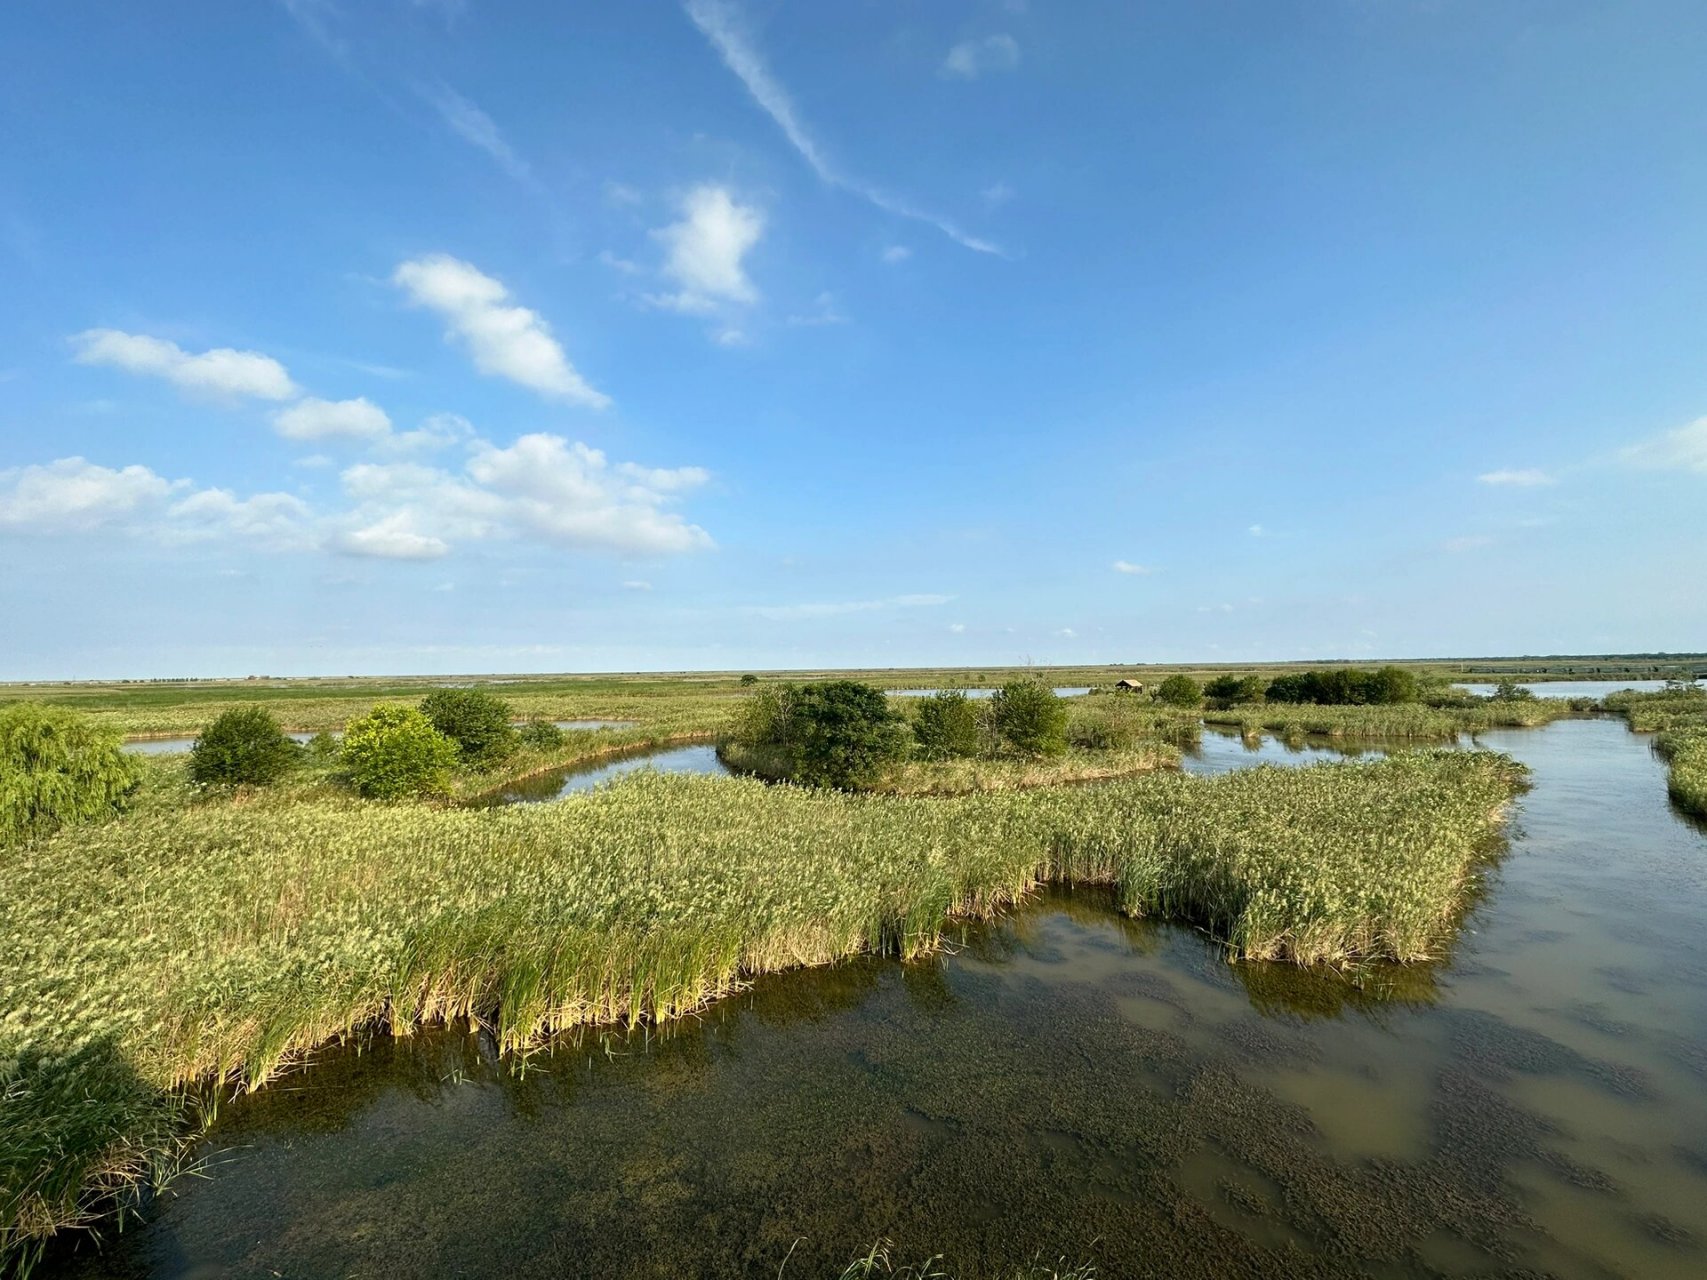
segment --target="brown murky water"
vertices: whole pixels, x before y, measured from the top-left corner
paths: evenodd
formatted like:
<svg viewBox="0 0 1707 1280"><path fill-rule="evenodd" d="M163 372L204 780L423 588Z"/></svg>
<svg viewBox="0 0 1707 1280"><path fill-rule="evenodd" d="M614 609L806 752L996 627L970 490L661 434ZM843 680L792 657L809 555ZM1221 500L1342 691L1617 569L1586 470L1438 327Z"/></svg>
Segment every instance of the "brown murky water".
<svg viewBox="0 0 1707 1280"><path fill-rule="evenodd" d="M1510 848L1447 960L1351 978L1232 963L1191 930L1120 920L1099 894L1049 895L995 925L964 930L953 954L917 964L870 960L772 978L666 1032L569 1037L519 1076L458 1031L325 1052L311 1069L225 1109L205 1148L208 1178L185 1180L144 1225L53 1268L75 1276L771 1276L824 1276L884 1238L908 1261L938 1254L955 1274L982 1275L1035 1259L1097 1263L1101 1276L1703 1276L1707 1263L1707 834L1668 808L1661 765L1616 721L1583 721L1483 736L1534 767ZM1205 736L1205 754L1237 764L1242 745Z"/></svg>

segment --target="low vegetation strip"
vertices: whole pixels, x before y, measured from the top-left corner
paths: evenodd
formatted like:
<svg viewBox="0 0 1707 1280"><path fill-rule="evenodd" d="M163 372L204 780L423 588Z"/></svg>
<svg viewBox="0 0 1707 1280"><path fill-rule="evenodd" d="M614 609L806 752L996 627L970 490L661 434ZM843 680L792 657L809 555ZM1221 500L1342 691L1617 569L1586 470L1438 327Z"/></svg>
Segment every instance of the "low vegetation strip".
<svg viewBox="0 0 1707 1280"><path fill-rule="evenodd" d="M1159 742L1148 742L1125 748L1102 751L1073 750L1061 756L1034 758L953 758L937 761L911 759L893 763L867 787L871 793L895 796L953 796L1102 781L1180 767L1181 753L1177 747ZM777 781L789 779L790 762L773 751L736 742L719 743L718 758L734 772Z"/></svg>
<svg viewBox="0 0 1707 1280"><path fill-rule="evenodd" d="M1267 731L1287 739L1317 735L1348 740L1387 739L1445 742L1464 734L1495 728L1540 726L1579 713L1564 699L1537 699L1508 702L1480 702L1460 707L1436 707L1414 704L1323 706L1304 704L1239 705L1202 712L1205 723L1238 727L1247 734Z"/></svg>
<svg viewBox="0 0 1707 1280"><path fill-rule="evenodd" d="M192 1083L217 1079L262 1083L292 1057L353 1029L480 1017L511 1050L525 1048L550 1027L681 1014L761 973L873 951L909 956L935 947L949 918L992 912L1046 880L1111 884L1126 912L1194 922L1245 958L1310 962L1430 957L1446 942L1503 805L1522 787L1522 768L1490 752L1419 752L1370 763L1253 770L1210 780L1163 773L1104 784L929 800L841 794L730 779L647 775L555 804L484 810L267 797L151 810L0 852L0 1248L20 1254L62 1224L80 1222L163 1164Z"/></svg>
<svg viewBox="0 0 1707 1280"><path fill-rule="evenodd" d="M1670 767L1668 783L1669 794L1679 807L1699 818L1707 819L1707 722L1671 730L1660 735L1655 745Z"/></svg>

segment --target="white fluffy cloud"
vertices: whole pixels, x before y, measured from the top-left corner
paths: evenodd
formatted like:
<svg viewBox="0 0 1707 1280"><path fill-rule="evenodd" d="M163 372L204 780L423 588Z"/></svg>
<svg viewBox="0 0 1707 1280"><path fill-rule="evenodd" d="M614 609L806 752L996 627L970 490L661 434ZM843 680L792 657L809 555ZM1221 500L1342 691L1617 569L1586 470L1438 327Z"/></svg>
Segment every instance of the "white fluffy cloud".
<svg viewBox="0 0 1707 1280"><path fill-rule="evenodd" d="M389 435L393 425L384 410L363 397L338 402L309 397L277 412L272 420L279 435L298 441L319 441L331 438L343 438L373 441Z"/></svg>
<svg viewBox="0 0 1707 1280"><path fill-rule="evenodd" d="M171 482L142 466L134 465L115 470L91 463L81 457L70 457L47 464L0 471L0 528L49 533L94 529L118 522L136 512L163 504L184 482Z"/></svg>
<svg viewBox="0 0 1707 1280"><path fill-rule="evenodd" d="M1152 567L1123 560L1115 560L1110 567L1116 572L1131 575L1148 575L1156 572Z"/></svg>
<svg viewBox="0 0 1707 1280"><path fill-rule="evenodd" d="M168 541L187 541L236 537L276 550L301 549L314 545L312 515L306 503L293 495L278 492L258 494L242 500L229 490L215 488L198 491L167 509L163 531Z"/></svg>
<svg viewBox="0 0 1707 1280"><path fill-rule="evenodd" d="M1010 71L1018 67L1021 52L1017 41L1009 34L996 34L981 39L964 41L951 48L941 67L942 74L952 78L973 79L990 72Z"/></svg>
<svg viewBox="0 0 1707 1280"><path fill-rule="evenodd" d="M438 558L448 553L449 545L438 537L418 532L412 527L415 516L409 511L399 511L379 519L370 525L343 531L335 536L333 543L336 549L352 555L401 560L429 560Z"/></svg>
<svg viewBox="0 0 1707 1280"><path fill-rule="evenodd" d="M1490 486L1509 487L1535 487L1549 485L1555 483L1554 477L1543 470L1531 468L1525 469L1502 469L1480 474L1477 478L1479 483Z"/></svg>
<svg viewBox="0 0 1707 1280"><path fill-rule="evenodd" d="M415 303L436 311L447 322L450 332L466 343L479 371L508 379L547 396L594 408L604 408L612 402L608 396L591 386L575 369L543 318L530 309L510 304L506 286L467 263L446 255L432 255L400 263L392 279Z"/></svg>
<svg viewBox="0 0 1707 1280"><path fill-rule="evenodd" d="M299 499L284 493L267 493L241 499L226 489L196 489L189 480L170 480L139 464L113 470L78 457L70 457L50 463L0 472L0 531L40 535L75 534L114 529L168 543L216 539L238 539L280 549L311 545L310 511Z"/></svg>
<svg viewBox="0 0 1707 1280"><path fill-rule="evenodd" d="M1647 468L1690 471L1707 473L1707 417L1702 417L1689 424L1623 450L1620 457L1628 464Z"/></svg>
<svg viewBox="0 0 1707 1280"><path fill-rule="evenodd" d="M280 401L292 399L298 392L283 364L260 353L220 347L193 355L164 339L107 329L90 329L72 337L79 363L116 367L132 373L162 377L188 393L227 399L244 397Z"/></svg>
<svg viewBox="0 0 1707 1280"><path fill-rule="evenodd" d="M319 510L293 494L265 493L242 497L224 488L198 488L187 480L170 480L141 465L110 469L74 456L50 464L0 471L0 536L80 534L109 528L166 545L224 538L277 551L323 549L351 555L403 560L435 560L464 542L520 542L637 556L678 554L712 547L711 535L672 508L682 495L707 483L710 475L698 467L658 468L609 460L600 450L553 435L533 433L504 448L477 437L467 440L467 463L458 471L408 460L361 462L340 473L344 502ZM451 438L467 424L457 419L432 427Z"/></svg>
<svg viewBox="0 0 1707 1280"><path fill-rule="evenodd" d="M705 483L709 476L699 468L658 469L623 463L612 465L601 451L548 434L532 434L503 449L484 440L475 441L463 473L412 463L362 463L343 472L343 489L355 505L334 545L348 553L400 558L425 558L464 540L522 539L571 548L635 555L673 554L712 547L711 536L667 507L676 495Z"/></svg>
<svg viewBox="0 0 1707 1280"><path fill-rule="evenodd" d="M751 304L759 294L746 274L743 259L764 234L765 219L757 207L739 203L726 188L708 183L691 190L681 202L681 220L652 232L667 250L663 272L679 286L679 293L652 297L652 302L690 313L707 313L721 303Z"/></svg>

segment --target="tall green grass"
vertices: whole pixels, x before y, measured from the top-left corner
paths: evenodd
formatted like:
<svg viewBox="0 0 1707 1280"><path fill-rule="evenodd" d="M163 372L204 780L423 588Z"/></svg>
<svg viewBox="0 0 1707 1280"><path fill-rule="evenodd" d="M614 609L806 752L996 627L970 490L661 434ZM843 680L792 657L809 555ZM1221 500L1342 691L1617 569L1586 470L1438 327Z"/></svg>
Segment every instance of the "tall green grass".
<svg viewBox="0 0 1707 1280"><path fill-rule="evenodd" d="M1696 817L1707 819L1707 722L1666 731L1655 741L1656 748L1669 763L1668 792L1678 806Z"/></svg>
<svg viewBox="0 0 1707 1280"><path fill-rule="evenodd" d="M1523 702L1481 702L1464 706L1431 706L1420 704L1353 706L1320 706L1305 704L1238 705L1224 710L1205 710L1201 716L1205 723L1239 727L1246 735L1265 730L1287 739L1316 735L1348 740L1377 739L1448 742L1463 734L1504 727L1537 727L1578 713L1569 701L1558 699L1537 699Z"/></svg>
<svg viewBox="0 0 1707 1280"><path fill-rule="evenodd" d="M1707 691L1699 688L1674 688L1650 693L1616 693L1605 698L1607 708L1623 714L1634 732L1658 732L1654 747L1669 764L1668 792L1679 807L1695 816L1707 819Z"/></svg>
<svg viewBox="0 0 1707 1280"><path fill-rule="evenodd" d="M909 956L937 946L951 917L991 913L1047 880L1112 884L1125 912L1191 921L1244 957L1305 963L1430 957L1446 943L1501 806L1522 786L1522 768L1492 753L1423 752L1371 763L1254 770L1215 779L1154 775L1097 786L926 800L838 795L740 780L646 774L561 803L484 811L277 798L156 809L5 853L0 901L0 1253L21 1254L59 1225L86 1221L164 1167L185 1086L213 1078L260 1085L297 1054L356 1028L380 1026L402 1035L419 1024L466 1017L486 1020L508 1049L525 1049L549 1029L591 1022L677 1017L763 973L872 951Z"/></svg>

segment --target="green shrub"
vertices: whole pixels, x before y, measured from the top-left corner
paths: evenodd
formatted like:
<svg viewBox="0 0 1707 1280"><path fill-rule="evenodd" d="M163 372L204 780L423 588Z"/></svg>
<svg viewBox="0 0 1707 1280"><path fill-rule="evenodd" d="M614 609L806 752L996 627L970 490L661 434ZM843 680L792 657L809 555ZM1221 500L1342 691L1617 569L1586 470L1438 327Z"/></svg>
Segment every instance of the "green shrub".
<svg viewBox="0 0 1707 1280"><path fill-rule="evenodd" d="M941 690L920 702L913 728L921 753L928 759L937 760L956 757L971 757L981 754L983 746L982 728L976 706L959 690Z"/></svg>
<svg viewBox="0 0 1707 1280"><path fill-rule="evenodd" d="M1500 679L1496 684L1494 691L1490 696L1494 702L1535 701L1536 695L1534 691L1508 677Z"/></svg>
<svg viewBox="0 0 1707 1280"><path fill-rule="evenodd" d="M770 771L805 784L848 790L871 786L886 765L904 756L908 743L907 727L890 708L883 692L858 681L836 680L798 686L787 684L768 686L746 702L733 739L773 761Z"/></svg>
<svg viewBox="0 0 1707 1280"><path fill-rule="evenodd" d="M141 768L136 760L123 752L119 735L67 710L25 701L0 709L0 846L43 837L68 824L96 820L120 812L140 784Z"/></svg>
<svg viewBox="0 0 1707 1280"><path fill-rule="evenodd" d="M746 673L740 679L740 685L744 687L750 687L758 684L758 677L751 673Z"/></svg>
<svg viewBox="0 0 1707 1280"><path fill-rule="evenodd" d="M1375 671L1347 668L1307 671L1276 677L1266 688L1267 701L1278 703L1332 705L1376 705L1415 702L1419 697L1419 686L1413 673L1394 666L1387 666Z"/></svg>
<svg viewBox="0 0 1707 1280"><path fill-rule="evenodd" d="M1062 754L1066 748L1067 706L1050 688L1035 680L1026 679L1005 684L994 694L992 710L993 722L998 736L1010 749L1021 754L1046 756Z"/></svg>
<svg viewBox="0 0 1707 1280"><path fill-rule="evenodd" d="M322 731L315 734L303 747L309 760L316 764L329 764L336 761L341 749L338 739L330 732Z"/></svg>
<svg viewBox="0 0 1707 1280"><path fill-rule="evenodd" d="M420 708L436 730L452 741L464 761L475 766L486 766L501 760L514 749L516 737L512 724L513 712L509 704L484 691L473 689L438 689L423 698Z"/></svg>
<svg viewBox="0 0 1707 1280"><path fill-rule="evenodd" d="M1260 703L1264 700L1265 682L1259 677L1254 675L1241 677L1228 674L1214 678L1205 684L1202 691L1205 698L1223 707L1238 704Z"/></svg>
<svg viewBox="0 0 1707 1280"><path fill-rule="evenodd" d="M906 729L881 690L857 681L837 680L806 684L792 701L795 778L808 784L847 790L871 785L886 765L903 757L907 747Z"/></svg>
<svg viewBox="0 0 1707 1280"><path fill-rule="evenodd" d="M1137 729L1127 716L1117 711L1098 710L1074 713L1069 719L1066 736L1070 745L1081 749L1106 751L1131 749L1137 738Z"/></svg>
<svg viewBox="0 0 1707 1280"><path fill-rule="evenodd" d="M376 706L369 715L348 722L340 756L351 784L364 796L379 799L396 799L414 795L442 793L459 756L456 744L438 731L422 711L407 706Z"/></svg>
<svg viewBox="0 0 1707 1280"><path fill-rule="evenodd" d="M1204 692L1195 680L1183 674L1176 674L1168 677L1158 686L1157 695L1158 699L1167 705L1187 708L1200 706L1203 700Z"/></svg>
<svg viewBox="0 0 1707 1280"><path fill-rule="evenodd" d="M270 785L301 762L302 750L284 734L273 715L261 706L247 706L225 711L199 736L190 753L189 772L193 781L201 786Z"/></svg>
<svg viewBox="0 0 1707 1280"><path fill-rule="evenodd" d="M566 733L552 721L537 716L531 718L522 725L517 732L517 738L524 747L536 750L551 750L562 746Z"/></svg>

